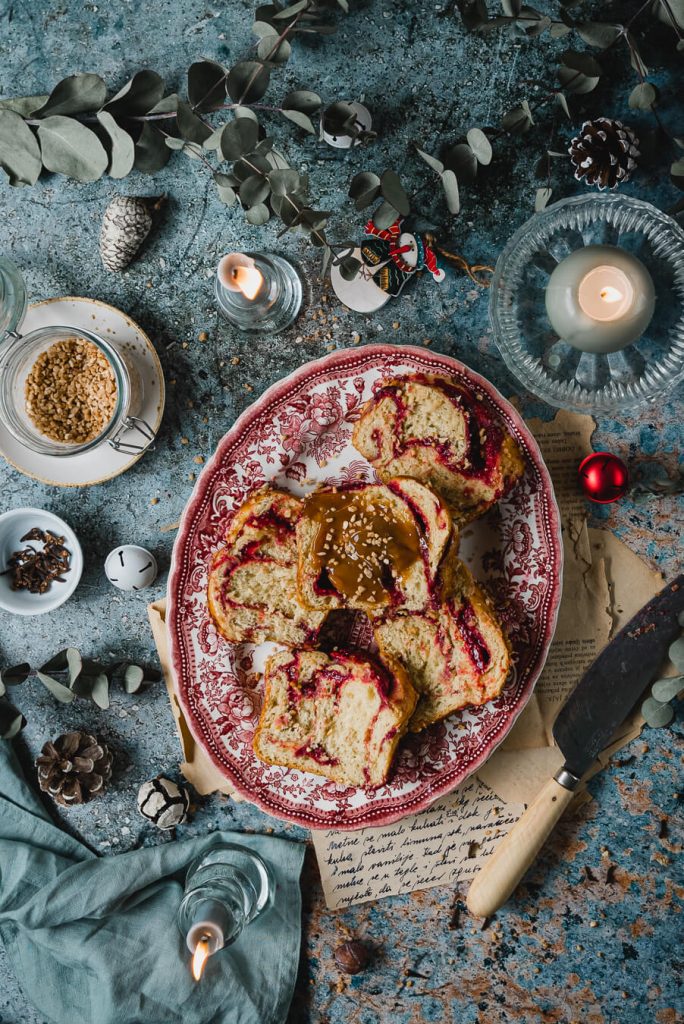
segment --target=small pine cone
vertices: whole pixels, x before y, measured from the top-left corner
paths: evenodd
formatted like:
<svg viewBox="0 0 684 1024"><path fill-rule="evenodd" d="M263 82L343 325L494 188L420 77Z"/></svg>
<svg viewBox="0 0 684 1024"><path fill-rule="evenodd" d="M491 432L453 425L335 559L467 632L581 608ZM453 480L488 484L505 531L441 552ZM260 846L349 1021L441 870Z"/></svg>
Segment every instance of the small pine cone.
<svg viewBox="0 0 684 1024"><path fill-rule="evenodd" d="M132 261L149 232L153 224L151 211L158 209L165 197L133 197L120 195L111 200L104 213L99 243L101 259L106 269L113 271L121 271Z"/></svg>
<svg viewBox="0 0 684 1024"><path fill-rule="evenodd" d="M580 181L583 177L588 185L597 185L600 190L607 188L615 189L621 182L626 182L636 165L636 159L639 155L638 140L633 131L619 121L601 117L583 124L579 135L573 138L568 152L575 170L575 178Z"/></svg>
<svg viewBox="0 0 684 1024"><path fill-rule="evenodd" d="M104 743L87 733L75 731L60 736L43 746L41 755L36 759L40 789L49 793L61 806L69 806L86 802L103 791L112 774L112 755Z"/></svg>

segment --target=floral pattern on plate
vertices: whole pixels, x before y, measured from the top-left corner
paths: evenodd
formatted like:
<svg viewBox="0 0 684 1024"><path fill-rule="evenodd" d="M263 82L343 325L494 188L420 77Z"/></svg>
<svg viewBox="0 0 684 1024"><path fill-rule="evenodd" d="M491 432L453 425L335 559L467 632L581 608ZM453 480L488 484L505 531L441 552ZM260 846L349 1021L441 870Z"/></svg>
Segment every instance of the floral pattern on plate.
<svg viewBox="0 0 684 1024"><path fill-rule="evenodd" d="M544 663L553 634L561 592L562 552L559 517L549 476L533 437L519 415L491 384L456 360L417 348L398 346L372 346L341 351L307 364L266 391L234 424L209 461L185 510L174 549L169 586L168 626L175 685L186 720L197 742L238 792L272 815L307 827L350 829L391 822L423 808L461 783L484 762L505 736L529 698ZM213 553L221 546L228 519L252 490L267 481L301 495L322 482L340 484L375 479L374 470L351 445L351 432L361 407L381 379L416 372L441 373L477 390L520 445L527 466L514 489L485 516L462 531L461 556L491 591L513 645L515 668L500 698L480 707L468 708L402 741L388 783L374 791L341 786L313 774L262 764L250 746L262 704L261 668L275 645L234 645L219 636L209 618L206 603L207 573Z"/></svg>

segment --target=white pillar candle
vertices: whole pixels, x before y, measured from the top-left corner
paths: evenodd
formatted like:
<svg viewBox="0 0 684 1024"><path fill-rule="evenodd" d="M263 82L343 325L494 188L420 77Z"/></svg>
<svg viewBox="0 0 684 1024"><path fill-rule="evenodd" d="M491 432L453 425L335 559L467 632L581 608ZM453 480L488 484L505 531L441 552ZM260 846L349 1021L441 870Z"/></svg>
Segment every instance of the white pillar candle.
<svg viewBox="0 0 684 1024"><path fill-rule="evenodd" d="M650 274L638 258L618 247L605 245L592 245L577 250L560 262L551 274L545 296L547 313L552 326L562 339L580 351L598 354L612 353L624 348L641 337L651 321L655 303L655 291Z"/></svg>

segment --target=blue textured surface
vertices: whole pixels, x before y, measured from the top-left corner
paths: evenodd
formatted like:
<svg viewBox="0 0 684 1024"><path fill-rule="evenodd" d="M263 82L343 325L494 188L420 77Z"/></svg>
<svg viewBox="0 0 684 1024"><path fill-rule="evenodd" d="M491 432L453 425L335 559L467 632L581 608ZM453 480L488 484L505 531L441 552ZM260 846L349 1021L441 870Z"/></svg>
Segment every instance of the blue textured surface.
<svg viewBox="0 0 684 1024"><path fill-rule="evenodd" d="M82 539L87 566L76 596L59 611L27 623L0 613L0 662L6 666L28 658L35 664L69 643L91 656L152 659L153 648L144 612L146 601L164 591L164 574L150 593L126 596L112 590L101 571L105 555L116 543L133 542L152 548L165 571L174 537L159 528L178 519L193 486L194 456L207 456L238 413L283 373L352 339L431 343L488 376L507 396L521 392L500 362L487 322L487 295L450 271L441 287L425 279L369 319L346 311L329 299L317 274L318 254L290 235L276 241L276 228L253 229L219 203L201 165L176 156L154 181L138 176L83 186L49 175L31 190L0 189L2 251L20 265L34 299L71 293L103 299L123 308L151 334L164 365L169 399L157 449L118 480L80 492L43 486L0 464L0 506L41 505L65 517ZM677 812L681 771L681 719L672 729L646 734L590 785L594 801L560 827L516 896L484 932L462 912L458 929L449 930L454 892L437 889L336 913L325 911L313 856L305 872L305 944L292 1021L322 1024L443 1021L554 1024L652 1021L667 1024L684 1019L682 993L677 988L677 943L681 938L681 815ZM330 101L364 95L381 135L373 149L342 155L278 123L292 159L307 165L319 207L338 210L328 234L339 239L358 237L362 219L345 199L346 184L358 169L403 169L422 213L442 223L445 214L428 171L409 152L414 138L433 151L474 124L491 124L534 88L521 81L553 77L551 56L567 48L567 40L516 41L498 32L485 39L466 34L450 4L358 1L335 39L298 42L286 70L274 73L270 96L308 85ZM118 0L13 3L0 2L0 96L41 93L75 70L98 71L114 88L142 66L154 67L181 91L186 67L201 55L230 62L250 50L251 2ZM65 709L32 682L16 694L30 722L21 745L26 764L47 737L79 725L100 731L119 754L115 783L103 799L62 817L101 854L166 840L135 813L138 784L162 770L173 775L179 754L167 701L160 686L131 697L117 692L107 713L79 701ZM249 338L216 319L210 279L219 256L229 250L271 246L295 257L310 285L309 308L282 338ZM463 213L443 235L444 244L475 262L494 262L504 240L531 214L535 187L532 168L551 131L545 115L525 139L497 143L495 163L477 185L463 189ZM96 253L101 211L115 192L169 195L166 213L139 260L123 275L106 274ZM677 569L682 507L672 498L637 507L628 500L595 511L595 523L613 530L669 576ZM593 442L628 459L655 457L674 469L682 448L682 403L676 397L643 415L601 421ZM640 128L648 118L623 106L633 73L612 52L603 58L612 75L592 96L572 100L573 126L558 122L558 134L566 143L585 112L621 115ZM302 835L248 806L217 797L203 801L183 835L234 827ZM331 952L350 932L366 939L375 949L374 965L362 975L341 981ZM23 1001L19 985L0 955L0 1020L5 1024L44 1024ZM645 169L623 190L669 208L678 196L666 182L664 154L657 168ZM662 63L672 43L644 53L662 90L666 121L675 115L676 81ZM565 161L554 164L555 198L580 192ZM524 414L549 417L552 411L521 394ZM639 5L612 4L613 20Z"/></svg>

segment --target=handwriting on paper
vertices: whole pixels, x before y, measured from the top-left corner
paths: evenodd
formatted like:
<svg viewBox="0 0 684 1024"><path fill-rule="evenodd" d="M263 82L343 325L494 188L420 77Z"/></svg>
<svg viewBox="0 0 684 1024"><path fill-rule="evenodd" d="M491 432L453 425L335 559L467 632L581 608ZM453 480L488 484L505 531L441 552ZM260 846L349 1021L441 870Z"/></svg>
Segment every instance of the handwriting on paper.
<svg viewBox="0 0 684 1024"><path fill-rule="evenodd" d="M420 889L449 884L474 875L483 861L492 851L497 839L511 828L522 812L522 805L504 805L491 789L476 778L422 812L385 827L370 827L354 832L340 832L335 830L313 831L313 837L327 905L332 909Z"/></svg>

